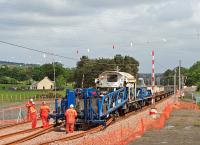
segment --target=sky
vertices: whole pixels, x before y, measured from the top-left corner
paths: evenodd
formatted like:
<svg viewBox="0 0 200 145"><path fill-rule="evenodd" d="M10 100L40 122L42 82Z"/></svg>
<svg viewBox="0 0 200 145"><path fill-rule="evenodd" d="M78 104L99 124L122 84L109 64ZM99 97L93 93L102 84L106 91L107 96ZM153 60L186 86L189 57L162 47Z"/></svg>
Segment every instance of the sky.
<svg viewBox="0 0 200 145"><path fill-rule="evenodd" d="M164 72L167 68L172 69L178 65L180 59L183 67L189 67L199 60L200 52L200 0L97 0L21 0L0 0L0 41L3 41L32 48L38 50L53 53L67 57L67 58L56 57L12 46L0 42L0 60L28 63L34 63L38 64L49 63L53 61L57 61L62 63L67 67L75 67L81 56L86 55L92 58L113 58L116 54L127 55L135 58L140 63L139 72L144 73L151 73L151 51L155 50L155 70L157 73Z"/></svg>

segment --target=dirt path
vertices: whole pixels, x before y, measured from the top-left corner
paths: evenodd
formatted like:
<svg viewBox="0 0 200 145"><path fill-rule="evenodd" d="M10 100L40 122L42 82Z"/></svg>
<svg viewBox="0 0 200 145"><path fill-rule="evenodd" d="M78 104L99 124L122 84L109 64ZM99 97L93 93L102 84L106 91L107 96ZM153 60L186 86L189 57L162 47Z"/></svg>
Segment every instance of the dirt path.
<svg viewBox="0 0 200 145"><path fill-rule="evenodd" d="M159 130L154 130L148 131L140 138L129 144L130 145L200 145L200 112L198 112L191 110L174 110L170 116L169 120L166 121L166 123L165 127Z"/></svg>

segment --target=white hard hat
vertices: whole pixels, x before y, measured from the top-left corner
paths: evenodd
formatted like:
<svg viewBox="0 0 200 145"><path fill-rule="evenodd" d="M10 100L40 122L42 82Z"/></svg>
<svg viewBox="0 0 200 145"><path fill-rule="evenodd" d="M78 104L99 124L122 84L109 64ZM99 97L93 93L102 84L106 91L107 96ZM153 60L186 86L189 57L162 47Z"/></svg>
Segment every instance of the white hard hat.
<svg viewBox="0 0 200 145"><path fill-rule="evenodd" d="M35 102L32 102L33 105L35 105Z"/></svg>
<svg viewBox="0 0 200 145"><path fill-rule="evenodd" d="M33 102L33 99L31 97L30 101Z"/></svg>
<svg viewBox="0 0 200 145"><path fill-rule="evenodd" d="M70 108L73 108L75 106L72 104L71 103Z"/></svg>

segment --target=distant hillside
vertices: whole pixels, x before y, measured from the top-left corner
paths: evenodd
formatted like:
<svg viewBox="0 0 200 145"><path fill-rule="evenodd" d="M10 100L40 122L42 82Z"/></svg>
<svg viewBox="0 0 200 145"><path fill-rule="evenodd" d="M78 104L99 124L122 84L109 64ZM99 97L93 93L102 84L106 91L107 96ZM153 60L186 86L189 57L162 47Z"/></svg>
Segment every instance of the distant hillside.
<svg viewBox="0 0 200 145"><path fill-rule="evenodd" d="M28 64L15 62L1 61L0 62L0 66L3 65L12 66L10 67L19 66L25 66L23 67L32 66L37 66L37 64Z"/></svg>

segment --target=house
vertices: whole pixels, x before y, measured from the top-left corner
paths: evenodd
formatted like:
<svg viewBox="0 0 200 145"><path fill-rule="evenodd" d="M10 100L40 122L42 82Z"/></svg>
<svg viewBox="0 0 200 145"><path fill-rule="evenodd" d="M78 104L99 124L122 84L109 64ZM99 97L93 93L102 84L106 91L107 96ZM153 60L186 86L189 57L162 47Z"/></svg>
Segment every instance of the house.
<svg viewBox="0 0 200 145"><path fill-rule="evenodd" d="M37 90L50 90L54 89L54 82L49 79L48 77L44 77L41 81L38 82L34 82L30 87L30 89Z"/></svg>

